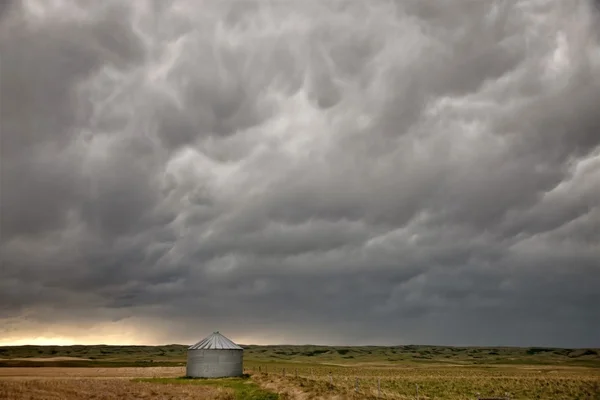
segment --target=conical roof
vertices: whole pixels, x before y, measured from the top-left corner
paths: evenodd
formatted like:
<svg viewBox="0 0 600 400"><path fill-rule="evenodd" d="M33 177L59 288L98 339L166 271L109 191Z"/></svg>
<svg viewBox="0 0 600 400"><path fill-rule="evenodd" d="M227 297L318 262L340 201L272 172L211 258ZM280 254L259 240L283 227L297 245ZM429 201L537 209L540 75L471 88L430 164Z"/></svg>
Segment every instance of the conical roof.
<svg viewBox="0 0 600 400"><path fill-rule="evenodd" d="M189 347L190 350L207 349L240 350L244 349L232 341L218 332L216 331L201 341Z"/></svg>

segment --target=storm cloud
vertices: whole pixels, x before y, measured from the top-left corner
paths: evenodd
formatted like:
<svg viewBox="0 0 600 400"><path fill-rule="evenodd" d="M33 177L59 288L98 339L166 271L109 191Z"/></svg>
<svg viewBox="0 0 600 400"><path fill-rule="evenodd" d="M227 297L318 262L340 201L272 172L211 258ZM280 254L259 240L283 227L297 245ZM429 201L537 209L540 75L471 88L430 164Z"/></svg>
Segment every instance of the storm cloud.
<svg viewBox="0 0 600 400"><path fill-rule="evenodd" d="M71 338L78 342L189 343L218 328L237 341L265 343L400 344L600 346L600 10L590 0L440 1L216 1L41 1L3 2L0 10L1 245L0 294L0 341L7 343L38 336Z"/></svg>

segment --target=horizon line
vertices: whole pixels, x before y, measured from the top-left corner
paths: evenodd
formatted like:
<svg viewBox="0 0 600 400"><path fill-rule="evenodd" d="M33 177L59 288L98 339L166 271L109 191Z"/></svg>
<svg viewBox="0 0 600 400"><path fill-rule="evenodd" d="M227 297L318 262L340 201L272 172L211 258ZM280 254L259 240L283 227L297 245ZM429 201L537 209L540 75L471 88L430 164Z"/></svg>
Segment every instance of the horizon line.
<svg viewBox="0 0 600 400"><path fill-rule="evenodd" d="M242 346L271 347L303 347L308 346L337 348L344 347L348 348L371 347L388 348L414 346L423 347L465 348L535 348L558 349L600 349L600 347L568 347L546 346L539 345L529 346L501 345L446 345L424 344L408 344L386 345L365 344L361 345L344 345L306 344L246 344L236 343L237 345ZM66 347L80 346L85 347L101 346L124 347L153 347L176 346L189 346L194 344L169 343L165 344L107 344L103 343L91 344L75 344L43 344L45 345L36 344L0 345L0 347Z"/></svg>

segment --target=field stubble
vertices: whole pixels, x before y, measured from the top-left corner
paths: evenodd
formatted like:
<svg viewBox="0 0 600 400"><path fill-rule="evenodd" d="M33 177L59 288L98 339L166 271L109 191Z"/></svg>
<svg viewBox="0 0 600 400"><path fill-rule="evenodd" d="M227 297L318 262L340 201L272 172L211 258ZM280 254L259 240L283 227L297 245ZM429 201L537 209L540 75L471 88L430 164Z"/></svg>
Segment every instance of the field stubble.
<svg viewBox="0 0 600 400"><path fill-rule="evenodd" d="M121 379L114 377L88 378L57 378L53 379L46 377L34 379L0 379L0 399L7 400L79 400L84 399L105 400L138 399L169 400L234 400L233 392L225 388L190 385L183 386L173 385L162 385L157 383L133 382L131 378Z"/></svg>
<svg viewBox="0 0 600 400"><path fill-rule="evenodd" d="M317 393L343 394L347 398L365 398L398 399L415 399L418 388L419 399L475 399L478 393L483 397L499 397L507 395L512 399L600 399L600 370L595 368L573 367L554 368L546 366L533 367L517 366L496 366L492 367L478 366L458 366L434 365L390 368L373 366L351 367L324 365L313 365L309 367L292 364L258 364L249 363L248 368L255 372L261 381L284 386L283 382ZM355 390L358 379L358 391Z"/></svg>
<svg viewBox="0 0 600 400"><path fill-rule="evenodd" d="M552 368L544 366L534 368L530 367L436 366L432 365L413 367L343 366L270 363L266 364L247 362L244 367L253 373L252 379L262 387L280 393L280 399L316 400L321 399L376 399L380 382L380 399L415 399L417 384L419 388L419 399L475 399L478 392L483 396L502 396L509 393L511 399L600 399L600 370L593 368L570 367ZM169 379L184 376L185 370L180 367L149 367L145 368L0 368L0 399L22 400L27 399L53 400L58 399L213 399L217 400L237 398L232 391L222 387L197 384L181 385L165 384ZM134 378L156 378L145 382ZM354 389L358 377L358 392Z"/></svg>
<svg viewBox="0 0 600 400"><path fill-rule="evenodd" d="M536 348L528 349L452 349L427 346L405 346L401 348L323 348L312 346L289 346L259 347L253 346L244 351L245 369L253 373L252 379L264 388L278 392L280 399L376 399L380 383L380 399L415 399L418 384L420 399L475 399L479 393L483 396L504 396L507 392L512 400L539 399L600 399L600 361L597 349L569 350ZM223 399L236 398L231 389L194 382L190 384L173 384L173 379L185 375L185 346L172 345L159 347L107 346L81 346L51 347L27 346L16 348L0 348L0 399L38 399L43 400L66 399ZM148 382L139 382L137 378L155 378ZM354 388L358 377L358 392ZM417 357L431 357L428 361Z"/></svg>

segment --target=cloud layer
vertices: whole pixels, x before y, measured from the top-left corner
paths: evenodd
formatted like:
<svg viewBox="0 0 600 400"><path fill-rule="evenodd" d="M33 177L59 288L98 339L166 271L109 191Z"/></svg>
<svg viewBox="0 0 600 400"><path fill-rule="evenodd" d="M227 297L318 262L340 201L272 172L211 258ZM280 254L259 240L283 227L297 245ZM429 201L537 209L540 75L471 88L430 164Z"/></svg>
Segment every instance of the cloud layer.
<svg viewBox="0 0 600 400"><path fill-rule="evenodd" d="M39 1L5 2L0 11L0 104L2 180L0 299L0 336L7 342L40 335L86 341L125 341L137 343L191 342L218 328L239 341L303 343L390 344L410 343L516 345L600 346L600 72L599 12L591 1L306 1Z"/></svg>

